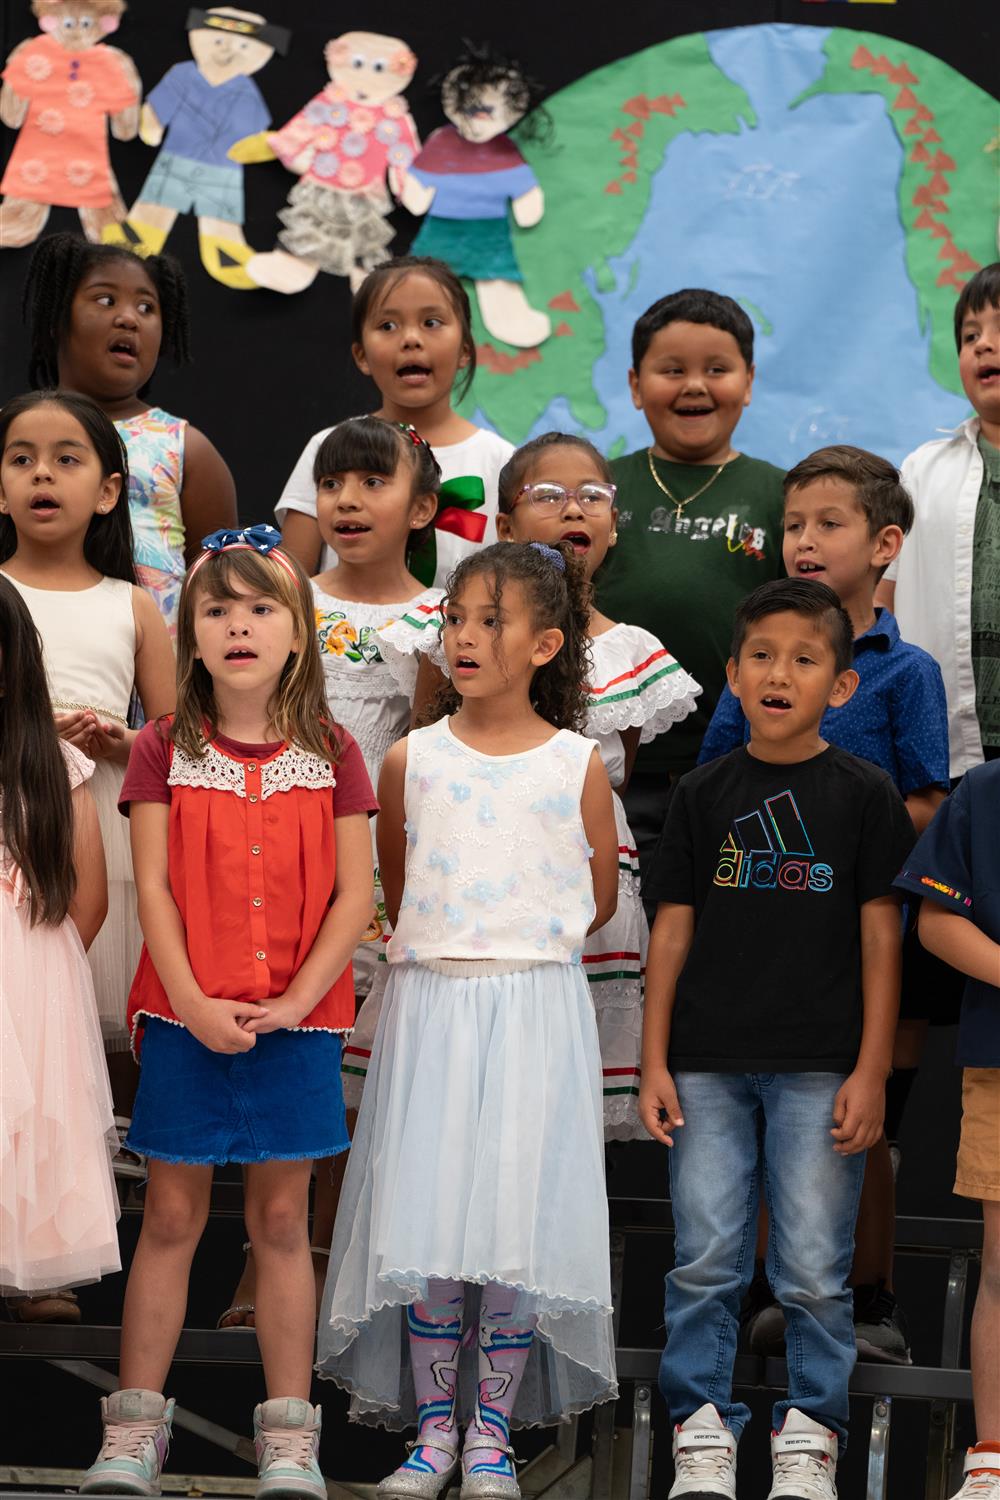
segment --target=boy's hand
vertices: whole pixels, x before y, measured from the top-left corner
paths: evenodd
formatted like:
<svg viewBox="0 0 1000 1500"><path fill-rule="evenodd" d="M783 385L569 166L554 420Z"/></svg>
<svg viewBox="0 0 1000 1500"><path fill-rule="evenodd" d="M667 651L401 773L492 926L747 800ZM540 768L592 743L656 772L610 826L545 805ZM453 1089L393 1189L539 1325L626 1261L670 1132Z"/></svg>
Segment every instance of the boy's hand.
<svg viewBox="0 0 1000 1500"><path fill-rule="evenodd" d="M666 1066L651 1070L643 1069L640 1088L638 1110L642 1124L652 1138L671 1147L674 1143L671 1131L684 1125L684 1121L672 1076Z"/></svg>
<svg viewBox="0 0 1000 1500"><path fill-rule="evenodd" d="M255 1007L255 1013L242 1023L244 1031L250 1034L264 1034L280 1029L290 1029L298 1025L314 1006L312 1003L304 1003L289 992L280 996L269 998L266 1008Z"/></svg>
<svg viewBox="0 0 1000 1500"><path fill-rule="evenodd" d="M881 1076L855 1070L846 1080L836 1095L833 1110L834 1127L831 1131L835 1153L846 1156L856 1154L871 1148L879 1139L883 1130L885 1106L885 1080Z"/></svg>
<svg viewBox="0 0 1000 1500"><path fill-rule="evenodd" d="M254 1047L256 1039L252 1031L246 1030L247 1020L260 1018L268 1013L253 1001L234 1002L204 995L199 998L184 1003L183 1014L180 1007L175 1007L179 1018L193 1036L213 1052L232 1055L247 1051Z"/></svg>

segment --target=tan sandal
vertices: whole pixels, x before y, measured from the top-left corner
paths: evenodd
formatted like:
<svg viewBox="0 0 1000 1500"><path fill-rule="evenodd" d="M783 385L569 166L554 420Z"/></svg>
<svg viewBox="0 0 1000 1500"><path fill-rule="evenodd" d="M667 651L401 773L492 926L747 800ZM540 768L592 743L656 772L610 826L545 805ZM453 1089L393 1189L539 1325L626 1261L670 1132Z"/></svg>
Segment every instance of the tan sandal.
<svg viewBox="0 0 1000 1500"><path fill-rule="evenodd" d="M253 1330L255 1326L255 1305L251 1303L238 1303L227 1308L217 1321L216 1329L222 1331ZM253 1245L249 1240L243 1243L242 1249L245 1255L251 1251Z"/></svg>
<svg viewBox="0 0 1000 1500"><path fill-rule="evenodd" d="M4 1298L6 1310L12 1321L24 1324L79 1324L82 1317L75 1292L70 1289L58 1289L35 1294L14 1295Z"/></svg>
<svg viewBox="0 0 1000 1500"><path fill-rule="evenodd" d="M254 1331L254 1325L255 1307L253 1303L240 1303L229 1307L220 1317L216 1325L217 1330L223 1331L244 1330Z"/></svg>

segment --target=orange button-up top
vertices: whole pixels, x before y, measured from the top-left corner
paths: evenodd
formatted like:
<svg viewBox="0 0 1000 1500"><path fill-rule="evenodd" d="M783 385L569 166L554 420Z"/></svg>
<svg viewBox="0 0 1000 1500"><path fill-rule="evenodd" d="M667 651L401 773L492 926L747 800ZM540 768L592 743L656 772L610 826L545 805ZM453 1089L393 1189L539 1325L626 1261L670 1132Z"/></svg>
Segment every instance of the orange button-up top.
<svg viewBox="0 0 1000 1500"><path fill-rule="evenodd" d="M154 723L138 736L120 801L169 801L168 866L171 891L186 929L188 958L202 993L228 1000L263 1000L282 995L309 953L331 904L336 873L335 816L376 808L357 745L346 735L343 760L335 767L295 745L225 748L234 742L216 738L202 757L193 757L164 738ZM128 1022L132 1039L150 1015L180 1024L144 945L128 1001ZM295 1030L348 1031L354 1020L353 980L350 965ZM257 748L270 752L258 758L246 753Z"/></svg>

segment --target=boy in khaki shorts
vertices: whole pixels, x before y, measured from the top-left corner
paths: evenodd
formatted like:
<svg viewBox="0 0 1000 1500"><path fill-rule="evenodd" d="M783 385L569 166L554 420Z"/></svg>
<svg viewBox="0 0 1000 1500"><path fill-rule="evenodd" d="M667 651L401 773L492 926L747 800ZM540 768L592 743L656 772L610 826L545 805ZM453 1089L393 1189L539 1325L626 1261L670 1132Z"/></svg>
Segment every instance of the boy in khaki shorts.
<svg viewBox="0 0 1000 1500"><path fill-rule="evenodd" d="M928 950L967 976L960 1022L958 1060L964 1067L962 1128L954 1192L982 1202L984 1229L982 1270L972 1327L971 1361L978 1442L966 1455L964 1483L952 1500L1000 1500L1000 759L970 769L915 846L896 885L920 897L919 938Z"/></svg>

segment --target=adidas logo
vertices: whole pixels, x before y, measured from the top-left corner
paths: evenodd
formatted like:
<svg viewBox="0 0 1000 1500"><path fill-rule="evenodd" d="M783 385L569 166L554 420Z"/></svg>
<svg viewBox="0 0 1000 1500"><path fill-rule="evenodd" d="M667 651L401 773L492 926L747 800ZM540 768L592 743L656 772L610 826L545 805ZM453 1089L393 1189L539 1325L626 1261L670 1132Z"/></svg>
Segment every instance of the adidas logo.
<svg viewBox="0 0 1000 1500"><path fill-rule="evenodd" d="M834 874L831 866L817 858L792 792L787 790L765 800L761 808L736 818L721 848L713 884L738 889L826 892L833 888Z"/></svg>

